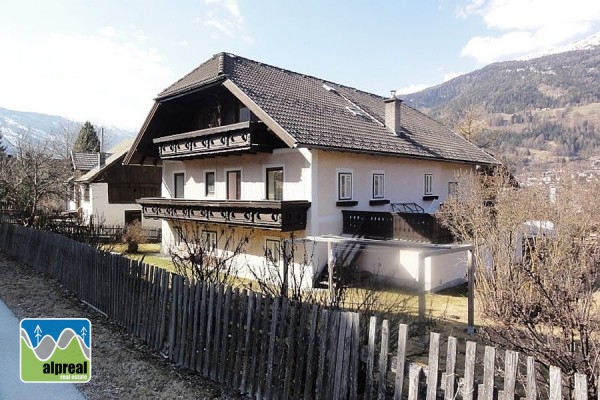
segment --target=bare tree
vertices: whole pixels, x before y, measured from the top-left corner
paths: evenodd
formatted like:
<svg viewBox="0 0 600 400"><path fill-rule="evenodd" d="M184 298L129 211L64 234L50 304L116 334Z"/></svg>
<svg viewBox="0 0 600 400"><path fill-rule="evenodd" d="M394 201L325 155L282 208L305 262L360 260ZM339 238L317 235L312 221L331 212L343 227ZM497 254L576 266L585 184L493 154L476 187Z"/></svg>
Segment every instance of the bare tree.
<svg viewBox="0 0 600 400"><path fill-rule="evenodd" d="M3 159L0 168L0 186L6 203L14 210L20 213L24 225L36 225L35 218L48 213L64 209L66 192L66 184L70 171L68 163L63 159L56 157L49 142L36 141L30 138L27 132L22 132L15 143L16 153L13 157Z"/></svg>
<svg viewBox="0 0 600 400"><path fill-rule="evenodd" d="M248 230L224 227L214 230L205 224L197 223L174 223L173 229L180 242L168 250L174 264L176 273L191 278L210 283L216 283L231 284L235 281L236 273L244 263L245 250L252 232Z"/></svg>
<svg viewBox="0 0 600 400"><path fill-rule="evenodd" d="M456 132L463 136L466 140L480 147L487 148L491 146L496 138L496 136L489 128L488 124L485 119L487 112L485 108L482 104L471 104L447 116L445 119L447 125Z"/></svg>
<svg viewBox="0 0 600 400"><path fill-rule="evenodd" d="M596 216L600 214L600 204L596 197L600 190L600 181L580 182L575 174L563 173L555 196L551 197L549 187L543 185L518 189L510 184L510 177L500 171L492 175L464 174L460 176L457 194L446 202L441 219L461 241L473 244L476 264L476 295L484 325L480 331L483 337L492 343L510 347L525 354L533 356L546 370L552 365L560 367L567 377L564 385L572 389L574 372L587 374L590 394L594 399L597 394L600 353L597 338L600 321L599 309L594 299L597 289L600 258L598 237L600 226Z"/></svg>
<svg viewBox="0 0 600 400"><path fill-rule="evenodd" d="M53 138L52 147L56 154L65 159L69 159L79 132L81 128L81 124L77 122L69 120L66 120L51 131Z"/></svg>

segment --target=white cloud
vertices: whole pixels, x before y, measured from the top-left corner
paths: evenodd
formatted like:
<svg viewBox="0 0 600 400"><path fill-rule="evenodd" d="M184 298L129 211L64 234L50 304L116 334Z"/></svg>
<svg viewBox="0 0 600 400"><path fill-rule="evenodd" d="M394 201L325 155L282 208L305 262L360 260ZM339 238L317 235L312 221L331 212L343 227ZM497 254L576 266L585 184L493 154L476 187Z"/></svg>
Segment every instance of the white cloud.
<svg viewBox="0 0 600 400"><path fill-rule="evenodd" d="M425 89L431 86L433 86L429 84L415 84L402 88L396 90L398 96L399 95L403 95L415 93Z"/></svg>
<svg viewBox="0 0 600 400"><path fill-rule="evenodd" d="M156 49L140 47L134 43L120 42L103 35L93 36L58 34L52 34L32 42L30 38L23 35L11 36L0 31L0 46L6 54L15 54L10 63L5 63L6 70L0 76L0 105L19 110L56 114L80 121L89 120L99 123L106 123L129 129L140 128L156 94L173 81L173 73L163 62L162 56Z"/></svg>
<svg viewBox="0 0 600 400"><path fill-rule="evenodd" d="M456 77L460 76L464 74L464 72L449 72L451 73L446 73L443 78L444 83L445 82L450 80Z"/></svg>
<svg viewBox="0 0 600 400"><path fill-rule="evenodd" d="M113 38L114 38L118 36L117 32L115 28L111 26L107 26L100 29L100 34L106 37Z"/></svg>
<svg viewBox="0 0 600 400"><path fill-rule="evenodd" d="M462 50L462 55L473 57L482 63L486 63L510 56L514 56L536 51L566 43L585 33L590 33L596 23L600 22L600 2L587 0L571 0L567 3L556 0L473 0L457 11L457 16L461 18L476 16L481 18L489 30L499 32L494 34L476 36L470 39Z"/></svg>
<svg viewBox="0 0 600 400"><path fill-rule="evenodd" d="M252 43L252 37L246 31L243 17L237 0L205 0L204 2L211 7L203 18L198 18L197 22L201 23L206 27L212 30L211 38L219 39L221 33L231 37L238 37L248 43Z"/></svg>

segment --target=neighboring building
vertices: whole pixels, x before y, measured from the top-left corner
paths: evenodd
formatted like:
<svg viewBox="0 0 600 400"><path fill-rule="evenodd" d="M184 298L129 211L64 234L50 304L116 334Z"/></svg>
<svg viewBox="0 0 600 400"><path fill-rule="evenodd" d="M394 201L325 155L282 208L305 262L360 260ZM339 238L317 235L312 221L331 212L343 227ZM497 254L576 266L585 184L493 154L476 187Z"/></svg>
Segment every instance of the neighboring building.
<svg viewBox="0 0 600 400"><path fill-rule="evenodd" d="M86 222L101 223L105 225L118 225L123 226L136 220L141 220L144 227L160 227L160 222L152 219L143 218L141 206L135 202L137 198L160 195L162 171L160 167L152 166L124 166L122 162L133 142L132 138L118 144L104 153L73 153L72 158L75 174L73 181L74 192L73 199L69 205L69 210L81 212Z"/></svg>
<svg viewBox="0 0 600 400"><path fill-rule="evenodd" d="M312 267L307 284L311 284L334 253L338 260L347 251L342 243L345 237L378 239L368 245L397 243L399 248L388 247L386 251L358 251L351 257L361 268L369 270L389 282L408 284L416 280L415 262L423 252L432 252L433 244L451 241L431 215L456 187L455 175L457 171L498 163L494 158L430 118L393 97L389 99L355 89L221 52L160 93L124 163L130 165L163 164L162 198L141 198L144 216L163 219L163 252L178 242L174 225L199 225L212 239L222 227L235 226L253 230L245 260L250 264L265 264L264 253L275 253L284 239L311 237L318 243L337 241L335 245L319 244L312 255ZM430 269L429 290L464 279L466 257L442 258L426 262ZM218 250L222 243L213 243Z"/></svg>

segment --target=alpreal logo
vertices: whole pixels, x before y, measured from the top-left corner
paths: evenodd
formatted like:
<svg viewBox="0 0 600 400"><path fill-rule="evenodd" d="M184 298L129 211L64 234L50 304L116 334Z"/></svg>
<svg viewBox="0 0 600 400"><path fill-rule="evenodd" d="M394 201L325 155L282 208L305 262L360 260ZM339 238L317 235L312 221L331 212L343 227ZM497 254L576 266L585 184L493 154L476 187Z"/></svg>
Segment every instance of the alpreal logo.
<svg viewBox="0 0 600 400"><path fill-rule="evenodd" d="M60 318L54 319L41 318L37 319L22 319L20 325L20 377L23 382L32 382L79 383L88 382L91 377L91 324L88 319L80 318Z"/></svg>

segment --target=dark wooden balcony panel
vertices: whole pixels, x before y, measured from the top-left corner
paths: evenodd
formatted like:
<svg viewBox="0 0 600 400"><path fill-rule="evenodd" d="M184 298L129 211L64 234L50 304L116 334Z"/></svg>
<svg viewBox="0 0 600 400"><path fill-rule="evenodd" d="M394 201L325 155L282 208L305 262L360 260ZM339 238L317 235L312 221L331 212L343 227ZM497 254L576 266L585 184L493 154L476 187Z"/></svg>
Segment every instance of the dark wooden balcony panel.
<svg viewBox="0 0 600 400"><path fill-rule="evenodd" d="M153 140L158 147L161 159L172 159L209 156L227 153L234 154L264 152L272 152L274 145L266 131L263 123L247 121L239 123L189 132L162 137Z"/></svg>
<svg viewBox="0 0 600 400"><path fill-rule="evenodd" d="M418 241L439 244L451 243L454 241L450 231L442 226L433 215L420 213L381 212L342 210L343 216L343 233L347 234L363 236L367 238L380 239L397 239Z"/></svg>
<svg viewBox="0 0 600 400"><path fill-rule="evenodd" d="M208 223L225 224L278 230L283 232L306 229L307 211L311 204L307 201L242 201L234 200L214 201L158 198L143 198L136 201L142 205L144 218L158 218L176 220L187 220Z"/></svg>

